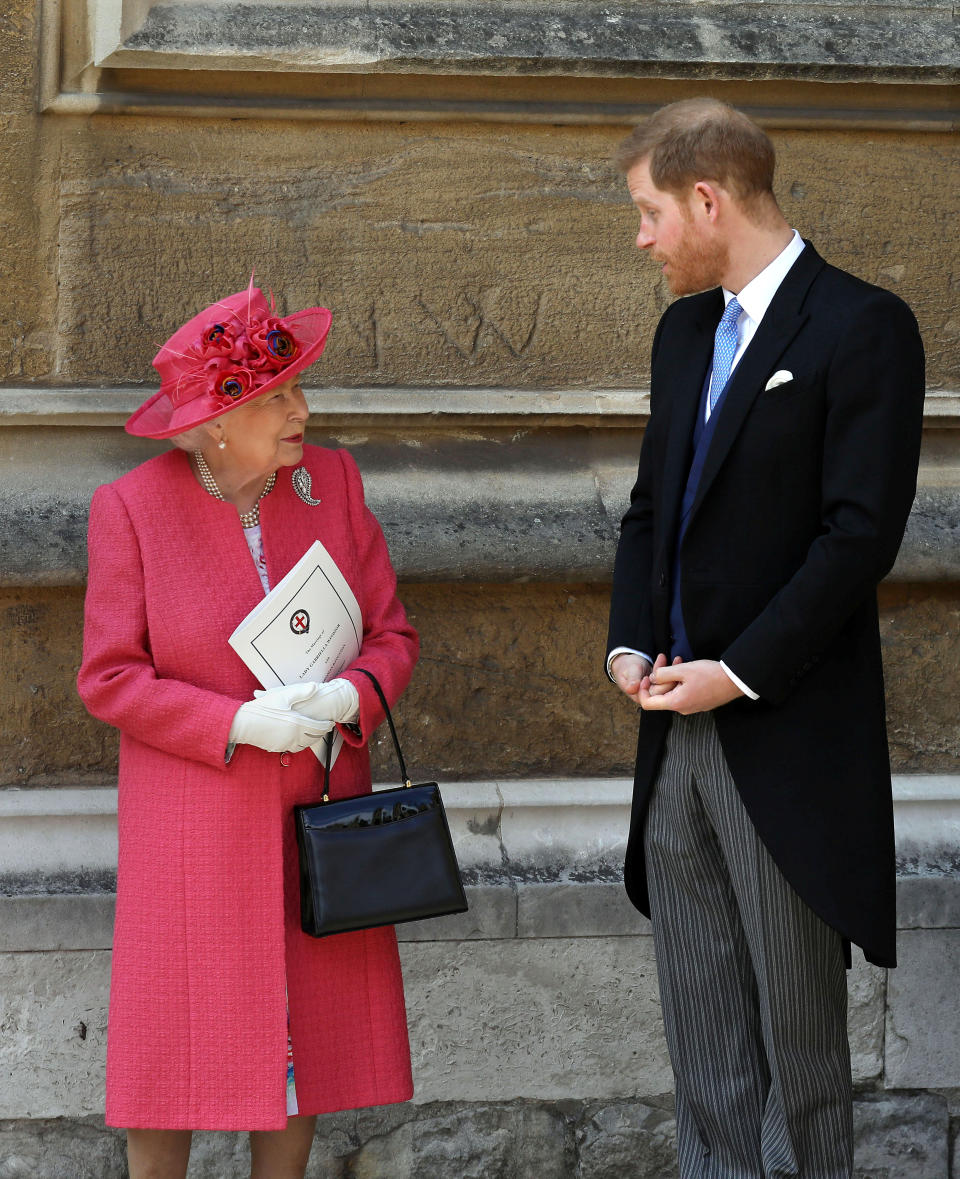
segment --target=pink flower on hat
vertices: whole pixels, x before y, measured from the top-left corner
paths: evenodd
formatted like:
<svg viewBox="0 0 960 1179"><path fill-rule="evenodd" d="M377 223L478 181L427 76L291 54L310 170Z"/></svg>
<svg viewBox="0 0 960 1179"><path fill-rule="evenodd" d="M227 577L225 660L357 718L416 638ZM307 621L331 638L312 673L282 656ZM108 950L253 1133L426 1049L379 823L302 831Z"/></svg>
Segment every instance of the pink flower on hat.
<svg viewBox="0 0 960 1179"><path fill-rule="evenodd" d="M205 369L211 380L209 392L220 405L229 405L237 401L257 386L257 376L250 368L238 366L221 357L207 362Z"/></svg>
<svg viewBox="0 0 960 1179"><path fill-rule="evenodd" d="M219 322L210 326L194 346L197 355L202 358L213 356L220 356L231 357L236 345L236 332L229 326Z"/></svg>
<svg viewBox="0 0 960 1179"><path fill-rule="evenodd" d="M251 323L248 335L254 346L267 358L266 362L279 369L294 360L300 351L297 341L281 320L272 315L256 323Z"/></svg>

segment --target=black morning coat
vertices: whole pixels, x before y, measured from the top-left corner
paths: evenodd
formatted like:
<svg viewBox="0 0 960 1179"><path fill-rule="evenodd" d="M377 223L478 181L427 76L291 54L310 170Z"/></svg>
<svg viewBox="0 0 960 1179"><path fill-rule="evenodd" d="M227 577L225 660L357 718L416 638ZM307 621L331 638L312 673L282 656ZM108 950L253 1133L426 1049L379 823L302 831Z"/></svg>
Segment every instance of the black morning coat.
<svg viewBox="0 0 960 1179"><path fill-rule="evenodd" d="M880 966L895 966L895 864L892 808L876 588L895 561L915 492L924 399L924 355L911 309L895 296L826 264L808 243L781 285L730 380L679 553L684 623L695 658L723 660L761 699L740 698L714 711L719 739L750 818L787 880L815 912ZM671 566L695 420L724 302L719 289L675 301L660 320L653 344L650 417L615 562L608 649L623 646L655 654L670 651ZM642 839L643 821L672 714L641 713L625 885L636 908L649 913ZM794 378L767 391L766 383L780 369Z"/></svg>

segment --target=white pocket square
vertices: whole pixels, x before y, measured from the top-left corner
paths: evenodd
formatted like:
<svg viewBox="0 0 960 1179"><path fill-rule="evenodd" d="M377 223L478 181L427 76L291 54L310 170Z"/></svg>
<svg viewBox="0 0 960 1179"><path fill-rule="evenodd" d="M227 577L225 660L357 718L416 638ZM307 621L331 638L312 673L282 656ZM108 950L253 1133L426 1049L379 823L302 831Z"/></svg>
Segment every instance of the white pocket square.
<svg viewBox="0 0 960 1179"><path fill-rule="evenodd" d="M795 379L793 373L787 370L777 370L766 383L764 392Z"/></svg>

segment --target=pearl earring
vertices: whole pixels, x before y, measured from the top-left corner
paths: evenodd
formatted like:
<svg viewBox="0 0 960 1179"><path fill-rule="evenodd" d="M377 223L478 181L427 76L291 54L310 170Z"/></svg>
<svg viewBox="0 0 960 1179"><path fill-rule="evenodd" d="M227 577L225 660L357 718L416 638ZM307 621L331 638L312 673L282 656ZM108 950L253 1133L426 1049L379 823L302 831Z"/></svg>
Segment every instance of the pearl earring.
<svg viewBox="0 0 960 1179"><path fill-rule="evenodd" d="M225 439L221 438L218 443L218 448L223 451L226 447L226 443Z"/></svg>

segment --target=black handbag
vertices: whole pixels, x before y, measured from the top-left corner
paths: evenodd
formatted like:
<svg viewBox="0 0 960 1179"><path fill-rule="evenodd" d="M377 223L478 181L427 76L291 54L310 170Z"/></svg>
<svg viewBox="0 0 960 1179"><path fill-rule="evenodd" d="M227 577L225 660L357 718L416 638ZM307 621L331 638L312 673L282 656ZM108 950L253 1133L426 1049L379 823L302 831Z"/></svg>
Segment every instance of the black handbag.
<svg viewBox="0 0 960 1179"><path fill-rule="evenodd" d="M397 753L403 786L341 799L328 799L332 734L328 737L325 792L321 803L294 807L299 859L302 930L310 936L319 937L466 911L468 907L438 783L411 784L389 707L375 675L362 671L371 680L383 707Z"/></svg>

